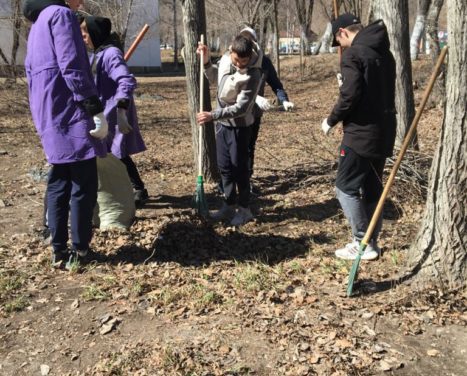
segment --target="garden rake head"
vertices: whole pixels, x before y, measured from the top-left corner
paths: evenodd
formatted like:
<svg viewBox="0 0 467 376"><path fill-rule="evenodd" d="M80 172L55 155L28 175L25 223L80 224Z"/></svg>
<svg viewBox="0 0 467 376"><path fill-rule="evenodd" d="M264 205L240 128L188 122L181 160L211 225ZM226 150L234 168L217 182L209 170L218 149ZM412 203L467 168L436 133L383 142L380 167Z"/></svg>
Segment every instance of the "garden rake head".
<svg viewBox="0 0 467 376"><path fill-rule="evenodd" d="M195 191L193 201L194 207L199 215L206 217L209 215L209 212L207 203L204 190L204 185L203 176L199 175L197 178L196 190Z"/></svg>

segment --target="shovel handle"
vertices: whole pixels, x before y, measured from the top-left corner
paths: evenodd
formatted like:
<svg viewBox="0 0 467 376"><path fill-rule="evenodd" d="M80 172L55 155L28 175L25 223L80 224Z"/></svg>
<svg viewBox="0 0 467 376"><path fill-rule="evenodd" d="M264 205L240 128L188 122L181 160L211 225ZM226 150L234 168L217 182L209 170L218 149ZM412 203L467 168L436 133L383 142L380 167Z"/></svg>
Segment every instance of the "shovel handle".
<svg viewBox="0 0 467 376"><path fill-rule="evenodd" d="M127 61L130 59L133 53L149 29L149 25L147 24L146 23L140 32L137 36L135 40L127 51L124 56L124 60Z"/></svg>

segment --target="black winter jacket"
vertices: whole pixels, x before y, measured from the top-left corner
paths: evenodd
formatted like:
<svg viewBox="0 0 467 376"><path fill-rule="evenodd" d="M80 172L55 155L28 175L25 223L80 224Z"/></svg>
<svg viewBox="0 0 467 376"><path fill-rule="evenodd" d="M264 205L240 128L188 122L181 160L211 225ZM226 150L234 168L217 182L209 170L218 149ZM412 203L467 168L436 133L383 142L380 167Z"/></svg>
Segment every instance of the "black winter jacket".
<svg viewBox="0 0 467 376"><path fill-rule="evenodd" d="M383 22L379 20L369 25L357 33L350 47L345 50L342 55L341 70L343 80L338 101L328 118L328 124L333 127L342 120L344 133L343 144L349 147L361 156L369 158L384 158L392 155L396 131L395 90L395 80L396 76L395 61L391 52L387 30Z"/></svg>

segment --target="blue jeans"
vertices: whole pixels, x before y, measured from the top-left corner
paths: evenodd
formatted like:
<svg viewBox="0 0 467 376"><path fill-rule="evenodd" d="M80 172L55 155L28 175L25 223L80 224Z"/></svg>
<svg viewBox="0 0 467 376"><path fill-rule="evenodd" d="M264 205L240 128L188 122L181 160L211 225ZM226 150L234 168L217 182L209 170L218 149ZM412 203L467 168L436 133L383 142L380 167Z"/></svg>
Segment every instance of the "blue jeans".
<svg viewBox="0 0 467 376"><path fill-rule="evenodd" d="M69 212L72 216L70 217L72 244L73 248L77 250L87 250L92 237L92 222L93 212L97 199L97 190L98 184L96 158L93 158L88 160L61 164L54 164L49 172L47 188L47 215L48 225L51 233L53 250L56 252L66 250L69 236L68 233L68 226Z"/></svg>

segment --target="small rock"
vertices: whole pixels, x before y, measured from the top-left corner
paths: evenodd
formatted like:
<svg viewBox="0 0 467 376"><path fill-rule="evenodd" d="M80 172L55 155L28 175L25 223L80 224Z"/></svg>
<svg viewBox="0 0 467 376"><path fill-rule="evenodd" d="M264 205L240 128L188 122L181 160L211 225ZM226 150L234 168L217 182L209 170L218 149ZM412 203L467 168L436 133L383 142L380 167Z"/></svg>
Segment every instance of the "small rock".
<svg viewBox="0 0 467 376"><path fill-rule="evenodd" d="M430 349L428 350L427 351L427 355L432 356L430 357L435 357L439 355L439 351L435 349Z"/></svg>
<svg viewBox="0 0 467 376"><path fill-rule="evenodd" d="M230 353L231 350L229 346L225 345L223 345L219 347L218 351L222 354L226 354Z"/></svg>
<svg viewBox="0 0 467 376"><path fill-rule="evenodd" d="M374 315L374 313L372 312L364 312L361 317L366 320L371 319Z"/></svg>
<svg viewBox="0 0 467 376"><path fill-rule="evenodd" d="M48 375L50 371L50 367L48 365L42 364L40 367L41 374L42 376L46 376Z"/></svg>
<svg viewBox="0 0 467 376"><path fill-rule="evenodd" d="M79 307L79 303L78 299L75 299L72 303L70 307L71 307L72 310L74 310L78 308Z"/></svg>
<svg viewBox="0 0 467 376"><path fill-rule="evenodd" d="M380 362L380 368L381 370L387 372L385 371L390 371L392 368L390 364L383 360L381 361Z"/></svg>

